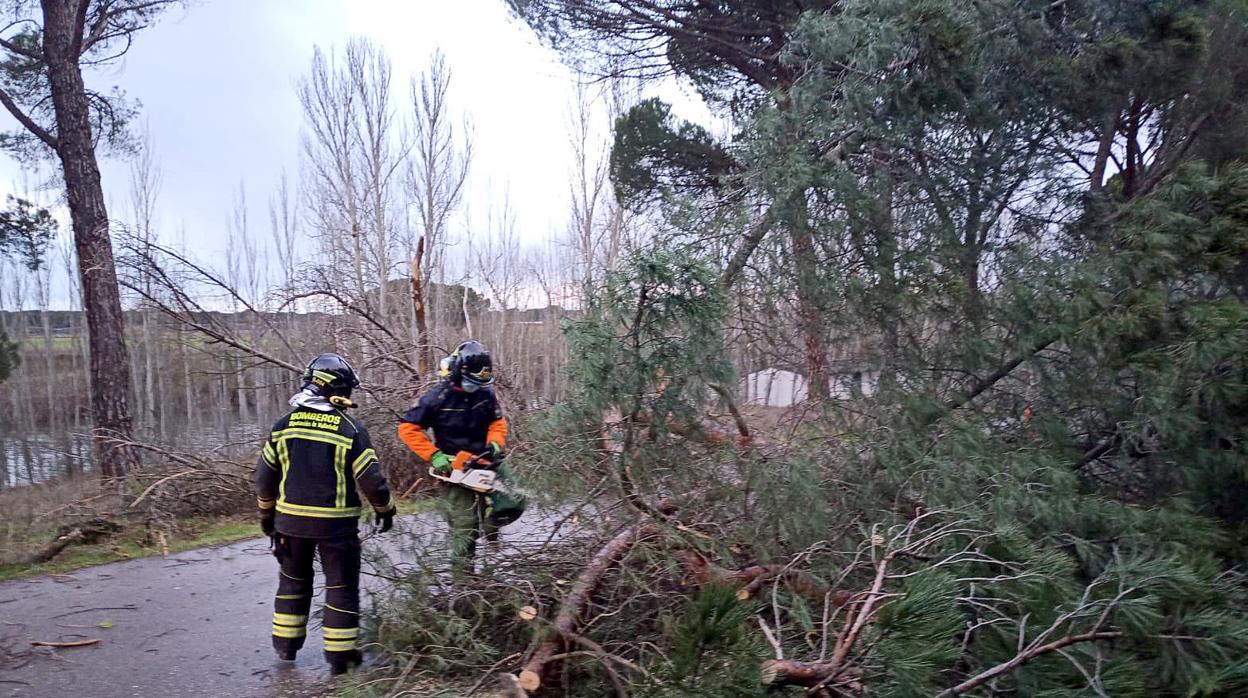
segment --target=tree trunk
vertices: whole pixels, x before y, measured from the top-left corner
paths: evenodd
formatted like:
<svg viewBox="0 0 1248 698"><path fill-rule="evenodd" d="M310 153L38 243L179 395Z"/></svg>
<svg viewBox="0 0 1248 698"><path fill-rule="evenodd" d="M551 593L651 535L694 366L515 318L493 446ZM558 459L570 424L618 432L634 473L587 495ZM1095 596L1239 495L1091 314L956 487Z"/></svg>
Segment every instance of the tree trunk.
<svg viewBox="0 0 1248 698"><path fill-rule="evenodd" d="M253 423L248 398L248 389L246 383L246 370L244 358L240 357L234 362L236 373L236 392L238 403L238 418L245 424L249 425Z"/></svg>
<svg viewBox="0 0 1248 698"><path fill-rule="evenodd" d="M808 398L815 400L825 400L829 395L829 370L824 318L818 298L819 281L817 260L812 236L806 221L802 220L795 223L790 235L797 279L796 288L800 328L802 332L808 378ZM805 206L801 205L799 209L805 217Z"/></svg>
<svg viewBox="0 0 1248 698"><path fill-rule="evenodd" d="M421 273L423 258L425 250L425 237L421 236L418 242L415 256L411 263L411 282L412 296L417 334L416 348L417 354L417 366L422 379L427 379L430 373L431 344L427 319L425 292L425 284Z"/></svg>
<svg viewBox="0 0 1248 698"><path fill-rule="evenodd" d="M54 434L60 434L64 433L60 423L60 415L62 410L58 409L56 399L54 395L54 388L57 384L55 377L55 354L53 350L49 313L48 314L49 292L47 286L50 282L50 278L41 288L40 311L44 347L45 391L47 416L47 424Z"/></svg>
<svg viewBox="0 0 1248 698"><path fill-rule="evenodd" d="M132 423L130 413L131 378L124 333L124 326L106 209L90 122L89 107L77 54L82 38L77 9L80 2L42 0L44 19L44 51L57 127L58 154L62 165L82 285L82 298L90 341L90 384L95 458L103 478L122 478L138 464L137 452L132 446Z"/></svg>
<svg viewBox="0 0 1248 698"><path fill-rule="evenodd" d="M150 313L149 308L144 308L141 315L142 325L144 362L143 369L143 405L144 409L140 414L146 417L147 434L159 434L159 419L157 409L157 401L155 388L156 370L153 341L152 337ZM139 425L144 426L142 418Z"/></svg>
<svg viewBox="0 0 1248 698"><path fill-rule="evenodd" d="M184 337L179 343L179 353L182 365L184 396L184 427L188 428L195 424L194 416L196 408L194 384L189 355Z"/></svg>
<svg viewBox="0 0 1248 698"><path fill-rule="evenodd" d="M698 552L691 550L684 550L677 553L685 572L686 580L698 585L712 584L738 589L738 598L744 601L758 594L766 585L780 579L792 591L810 600L822 602L830 591L833 595L827 599L838 608L849 602L850 594L842 590L832 592L828 583L805 571L790 569L785 565L752 565L738 569L728 569L710 562Z"/></svg>
<svg viewBox="0 0 1248 698"><path fill-rule="evenodd" d="M163 444L168 435L169 399L167 392L166 368L168 364L163 351L161 357L158 361L160 365L156 373L157 379L156 394L159 407L156 415L158 422L158 434ZM163 336L158 325L157 332Z"/></svg>

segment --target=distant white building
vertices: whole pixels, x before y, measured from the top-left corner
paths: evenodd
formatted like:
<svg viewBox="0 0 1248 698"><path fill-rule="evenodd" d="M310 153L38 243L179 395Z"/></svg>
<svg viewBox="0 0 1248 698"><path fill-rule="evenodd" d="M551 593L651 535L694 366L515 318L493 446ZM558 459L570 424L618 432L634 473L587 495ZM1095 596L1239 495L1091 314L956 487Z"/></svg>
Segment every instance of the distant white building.
<svg viewBox="0 0 1248 698"><path fill-rule="evenodd" d="M777 407L790 407L806 400L809 395L807 378L794 372L782 369L768 368L750 374L740 382L740 392L746 405ZM835 374L830 378L829 393L831 398L848 399L860 395L869 397L874 393L879 377L879 371L863 370Z"/></svg>
<svg viewBox="0 0 1248 698"><path fill-rule="evenodd" d="M789 407L806 400L808 395L807 379L799 374L786 370L767 368L750 374L741 381L741 392L744 396L744 402L749 405L775 407Z"/></svg>

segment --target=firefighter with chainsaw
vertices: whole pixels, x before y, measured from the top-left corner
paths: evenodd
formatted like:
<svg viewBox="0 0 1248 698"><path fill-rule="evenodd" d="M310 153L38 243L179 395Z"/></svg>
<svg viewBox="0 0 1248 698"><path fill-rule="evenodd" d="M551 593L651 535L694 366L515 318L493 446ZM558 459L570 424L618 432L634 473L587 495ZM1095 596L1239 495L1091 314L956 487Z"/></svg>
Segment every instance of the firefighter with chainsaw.
<svg viewBox="0 0 1248 698"><path fill-rule="evenodd" d="M358 528L363 496L371 505L380 533L391 529L396 509L366 428L345 412L355 404L349 398L360 382L348 362L339 355L330 353L317 356L305 369L301 390L290 399L291 412L276 422L257 465L255 481L262 532L270 537L281 568L272 624L273 643L280 659L293 661L304 644L313 593L313 559L319 553L326 587L322 621L325 657L333 674L342 674L362 661L356 642L359 630L359 588L361 549Z"/></svg>
<svg viewBox="0 0 1248 698"><path fill-rule="evenodd" d="M488 349L480 342L470 340L462 343L442 364L439 375L444 379L423 395L401 419L398 431L400 439L415 453L430 464L433 476L442 481L443 495L441 505L450 530L449 542L453 569L460 573L472 571L477 541L481 536L496 540L498 528L517 519L523 510L523 502L502 492L501 484L508 476L503 461L509 427L492 388L494 381L492 360ZM466 471L494 471L484 478L465 478ZM433 429L433 440L426 433L426 429Z"/></svg>

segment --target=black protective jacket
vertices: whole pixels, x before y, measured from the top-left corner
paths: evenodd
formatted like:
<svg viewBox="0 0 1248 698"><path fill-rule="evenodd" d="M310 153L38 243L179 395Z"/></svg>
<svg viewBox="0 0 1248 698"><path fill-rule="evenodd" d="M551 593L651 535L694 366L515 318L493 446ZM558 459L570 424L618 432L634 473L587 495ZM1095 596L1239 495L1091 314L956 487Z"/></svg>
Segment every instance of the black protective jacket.
<svg viewBox="0 0 1248 698"><path fill-rule="evenodd" d="M398 435L411 449L428 462L436 449L452 457L462 450L477 455L486 450L490 442L496 442L501 447L506 445L507 427L499 402L492 389L483 387L472 393L457 388L446 380L423 394L415 405L402 416ZM425 435L423 429L433 429L434 437L431 443Z"/></svg>
<svg viewBox="0 0 1248 698"><path fill-rule="evenodd" d="M297 408L276 422L257 465L255 479L258 504L261 509L276 508L276 530L285 535L304 538L331 538L356 534L358 519L362 511L361 491L376 511L386 511L393 508L390 492L366 428L336 408L328 412L305 408Z"/></svg>

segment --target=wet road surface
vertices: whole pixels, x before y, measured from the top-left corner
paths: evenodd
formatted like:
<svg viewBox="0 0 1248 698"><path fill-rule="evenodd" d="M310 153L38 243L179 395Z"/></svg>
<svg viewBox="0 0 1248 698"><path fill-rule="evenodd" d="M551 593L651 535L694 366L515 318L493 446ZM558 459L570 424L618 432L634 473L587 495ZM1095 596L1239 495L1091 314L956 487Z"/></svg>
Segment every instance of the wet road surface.
<svg viewBox="0 0 1248 698"><path fill-rule="evenodd" d="M0 583L0 696L79 698L173 698L211 696L317 696L332 690L333 680L322 657L319 620L310 620L307 644L294 663L278 661L272 651L269 634L273 596L277 580L277 564L269 552L267 539L255 539L222 546L98 566L63 575ZM421 514L396 521L395 531L365 542L365 557L380 552L409 562L441 546L444 525L436 514ZM554 521L530 514L503 530L503 543L513 552L544 541ZM99 638L99 644L74 648L30 647L31 640L63 642ZM322 577L318 565L314 614L320 606ZM385 583L366 574L362 582L366 590Z"/></svg>

